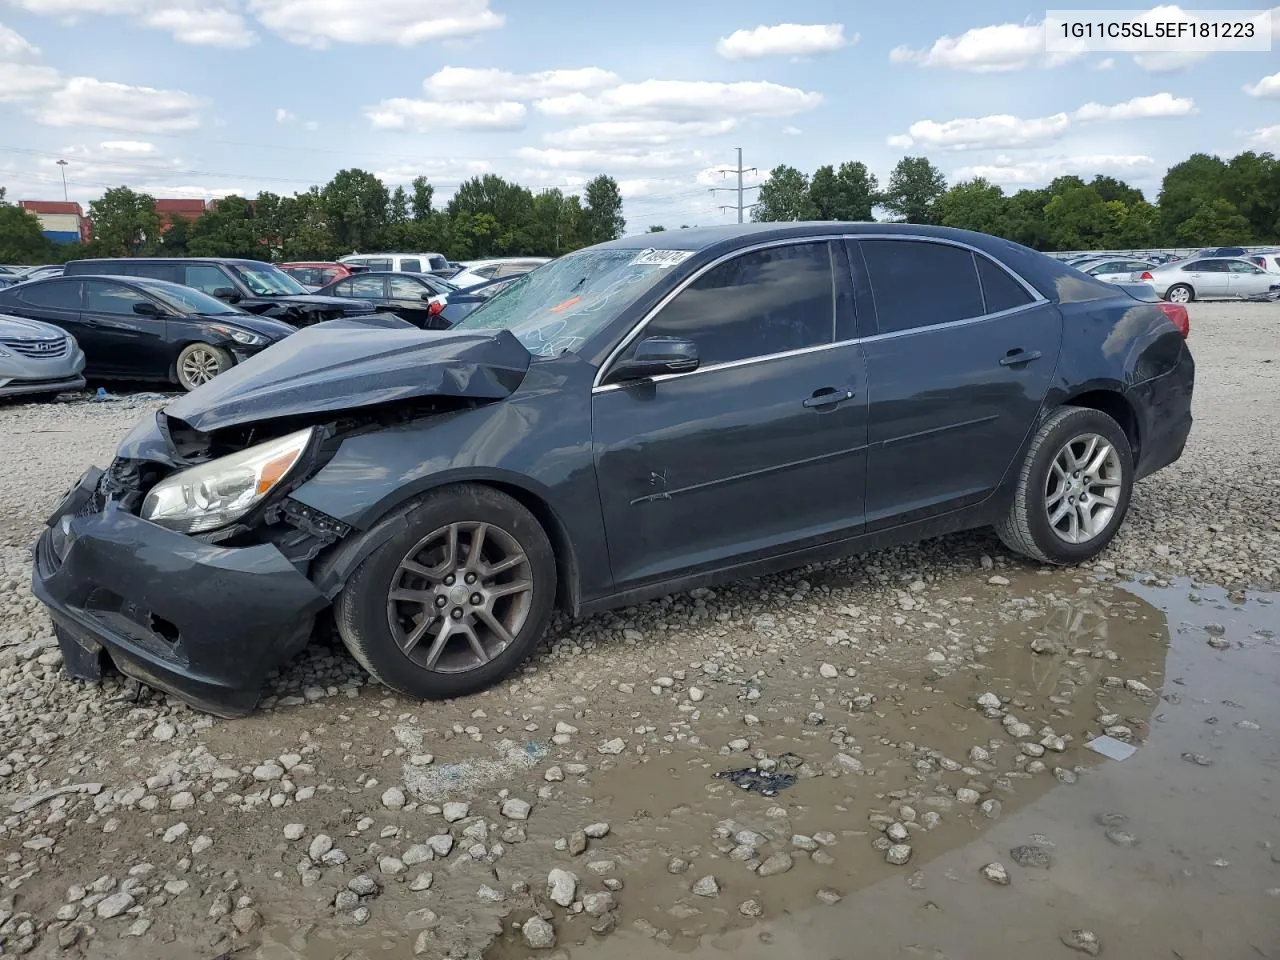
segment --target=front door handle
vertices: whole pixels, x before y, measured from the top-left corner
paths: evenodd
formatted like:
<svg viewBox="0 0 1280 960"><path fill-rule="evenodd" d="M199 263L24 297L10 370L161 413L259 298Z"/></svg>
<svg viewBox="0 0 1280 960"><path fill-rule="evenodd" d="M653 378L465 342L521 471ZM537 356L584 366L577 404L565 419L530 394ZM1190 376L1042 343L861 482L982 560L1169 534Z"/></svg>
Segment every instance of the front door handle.
<svg viewBox="0 0 1280 960"><path fill-rule="evenodd" d="M816 391L801 403L805 408L816 409L822 409L833 408L839 404L853 398L855 394L851 391L843 391L828 387Z"/></svg>
<svg viewBox="0 0 1280 960"><path fill-rule="evenodd" d="M1017 366L1031 362L1041 357L1042 353L1038 350L1026 351L1021 348L1016 348L1007 352L1005 356L999 361L1002 366Z"/></svg>

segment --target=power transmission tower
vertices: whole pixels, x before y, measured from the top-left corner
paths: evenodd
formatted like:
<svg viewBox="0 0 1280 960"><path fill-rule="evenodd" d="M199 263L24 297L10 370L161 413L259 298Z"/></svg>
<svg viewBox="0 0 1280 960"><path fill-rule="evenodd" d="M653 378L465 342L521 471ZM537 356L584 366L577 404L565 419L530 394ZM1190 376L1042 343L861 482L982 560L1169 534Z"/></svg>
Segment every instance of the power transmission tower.
<svg viewBox="0 0 1280 960"><path fill-rule="evenodd" d="M742 147L736 148L738 162L736 168L721 169L722 176L726 176L731 173L736 173L737 177L737 206L721 205L719 210L724 211L733 209L737 211L737 221L742 224L745 211L758 204L744 204L744 190L758 189L758 185L744 186L743 179L743 174L757 172L756 168L743 168ZM734 188L710 188L710 192L714 193L721 191L732 192Z"/></svg>

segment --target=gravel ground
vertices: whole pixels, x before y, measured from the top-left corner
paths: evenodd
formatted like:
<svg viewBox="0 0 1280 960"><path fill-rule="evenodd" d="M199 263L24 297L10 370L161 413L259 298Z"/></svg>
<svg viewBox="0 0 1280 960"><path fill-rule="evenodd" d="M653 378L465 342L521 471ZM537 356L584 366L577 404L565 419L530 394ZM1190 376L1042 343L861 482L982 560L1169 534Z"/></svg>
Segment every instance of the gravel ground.
<svg viewBox="0 0 1280 960"><path fill-rule="evenodd" d="M691 948L709 933L739 932L819 905L851 913L885 876L911 879L946 856L1092 777L1099 759L1081 744L1100 732L1146 746L1162 716L1169 636L1182 633L1160 588L1175 576L1225 588L1224 605L1280 583L1278 304L1191 304L1198 375L1195 430L1183 460L1139 485L1125 531L1091 570L1045 572L1006 553L990 533L955 536L554 626L544 652L515 680L473 699L416 705L367 682L342 650L317 642L281 672L258 713L242 721L218 722L119 677L91 686L66 680L47 620L29 592L29 547L48 508L88 463L105 464L120 437L154 402L143 400L11 406L0 409L0 453L9 468L0 511L0 954L149 958L243 956L328 958L388 956L519 957L533 950L602 957L635 941ZM1258 607L1244 626L1217 627L1191 606L1199 648L1251 647L1251 670L1275 686L1274 608ZM1034 836L972 876L974 910L1007 879L1017 888L1053 857ZM1275 737L1275 696L1222 733ZM713 775L755 765L778 795L765 796ZM1092 930L1051 932L1056 949L1090 951ZM1125 588L1136 578L1151 586L1141 597Z"/></svg>

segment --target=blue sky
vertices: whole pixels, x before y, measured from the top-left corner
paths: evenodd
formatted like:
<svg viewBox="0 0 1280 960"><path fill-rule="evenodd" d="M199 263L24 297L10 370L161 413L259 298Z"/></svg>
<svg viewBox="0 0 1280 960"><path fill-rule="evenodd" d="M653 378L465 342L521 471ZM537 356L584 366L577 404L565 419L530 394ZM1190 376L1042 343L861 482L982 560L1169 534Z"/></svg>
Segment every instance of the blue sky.
<svg viewBox="0 0 1280 960"><path fill-rule="evenodd" d="M14 199L62 197L56 159L65 158L72 199L88 201L119 182L165 197L296 191L354 165L396 183L425 173L445 198L459 181L477 173L495 172L534 187L574 189L599 171L622 183L629 228L732 220L732 194L710 192L742 146L746 164L763 172L782 162L809 172L821 164L860 159L883 179L903 154L927 155L953 180L981 174L1011 190L1068 173L1121 175L1154 197L1165 168L1194 151L1280 150L1280 50L1174 56L1106 52L1054 57L1043 50L1043 9L1013 2L874 4L824 0L627 3L509 0L0 0L0 182ZM1199 1L1192 9L1268 9L1260 3Z"/></svg>

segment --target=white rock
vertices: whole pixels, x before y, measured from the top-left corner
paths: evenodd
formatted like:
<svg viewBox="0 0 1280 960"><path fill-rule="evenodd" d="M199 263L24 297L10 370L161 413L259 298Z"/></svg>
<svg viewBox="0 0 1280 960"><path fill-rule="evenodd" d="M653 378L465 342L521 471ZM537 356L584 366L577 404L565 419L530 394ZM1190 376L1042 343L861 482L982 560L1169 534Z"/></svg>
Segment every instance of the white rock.
<svg viewBox="0 0 1280 960"><path fill-rule="evenodd" d="M689 688L688 693L689 700L695 703L700 702L705 698L705 692L700 688L695 686Z"/></svg>
<svg viewBox="0 0 1280 960"><path fill-rule="evenodd" d="M531 811L531 805L525 800L513 797L508 799L502 804L501 811L502 815L507 818L512 820L523 821L528 819Z"/></svg>
<svg viewBox="0 0 1280 960"><path fill-rule="evenodd" d="M619 755L626 747L626 741L620 738L615 738L602 743L598 748L598 753L606 755Z"/></svg>
<svg viewBox="0 0 1280 960"><path fill-rule="evenodd" d="M300 823L292 823L286 825L283 829L283 833L286 839L290 841L298 841L305 833L305 825Z"/></svg>
<svg viewBox="0 0 1280 960"><path fill-rule="evenodd" d="M987 709L999 709L1001 706L1000 698L995 694L991 692L986 692L977 698L977 706Z"/></svg>
<svg viewBox="0 0 1280 960"><path fill-rule="evenodd" d="M911 859L912 853L912 849L909 845L903 844L894 844L888 848L885 854L885 861L894 865L904 865Z"/></svg>
<svg viewBox="0 0 1280 960"><path fill-rule="evenodd" d="M398 787L393 786L385 791L381 797L381 801L384 807L391 810L398 810L403 808L406 803L406 797L403 791Z"/></svg>
<svg viewBox="0 0 1280 960"><path fill-rule="evenodd" d="M556 939L555 930L551 923L535 915L526 921L521 929L524 940L527 946L532 949L539 950L551 949L556 945Z"/></svg>
<svg viewBox="0 0 1280 960"><path fill-rule="evenodd" d="M181 822L172 826L165 831L163 837L164 843L172 843L189 833L189 827L185 822Z"/></svg>
<svg viewBox="0 0 1280 960"><path fill-rule="evenodd" d="M313 861L319 861L334 848L333 838L325 834L318 834L311 842L308 849L308 854Z"/></svg>
<svg viewBox="0 0 1280 960"><path fill-rule="evenodd" d="M435 857L432 848L426 844L414 844L406 849L401 858L406 866L414 866L430 861Z"/></svg>
<svg viewBox="0 0 1280 960"><path fill-rule="evenodd" d="M574 874L560 868L553 868L548 875L546 896L561 907L569 907L574 901L577 892L578 878Z"/></svg>
<svg viewBox="0 0 1280 960"><path fill-rule="evenodd" d="M451 823L459 821L467 817L469 813L469 804L465 802L448 802L443 805L442 812L445 820Z"/></svg>
<svg viewBox="0 0 1280 960"><path fill-rule="evenodd" d="M589 838L594 839L601 839L607 836L610 832L610 824L603 822L589 824L583 829L583 833Z"/></svg>
<svg viewBox="0 0 1280 960"><path fill-rule="evenodd" d="M822 663L819 669L820 675L827 679L836 679L839 675L838 669L833 665L829 663Z"/></svg>
<svg viewBox="0 0 1280 960"><path fill-rule="evenodd" d="M131 894L124 892L117 892L99 901L96 906L96 916L101 919L111 919L122 915L134 905L135 901Z"/></svg>
<svg viewBox="0 0 1280 960"><path fill-rule="evenodd" d="M708 898L718 896L720 891L719 884L717 878L712 875L708 875L701 878L694 883L692 887L692 891L695 895Z"/></svg>
<svg viewBox="0 0 1280 960"><path fill-rule="evenodd" d="M427 840L427 844L432 850L436 856L442 858L447 857L453 848L454 842L452 836L445 834L440 834L431 837Z"/></svg>
<svg viewBox="0 0 1280 960"><path fill-rule="evenodd" d="M280 779L284 774L284 767L276 761L272 760L255 767L253 774L254 779L261 782L270 782Z"/></svg>

